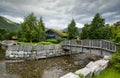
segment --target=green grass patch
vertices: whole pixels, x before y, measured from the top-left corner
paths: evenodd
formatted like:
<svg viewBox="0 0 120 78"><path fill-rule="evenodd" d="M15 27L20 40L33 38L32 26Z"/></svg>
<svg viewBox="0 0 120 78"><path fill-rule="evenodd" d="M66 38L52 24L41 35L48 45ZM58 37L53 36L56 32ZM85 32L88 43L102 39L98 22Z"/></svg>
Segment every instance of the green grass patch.
<svg viewBox="0 0 120 78"><path fill-rule="evenodd" d="M50 42L39 42L39 44L48 45L53 44Z"/></svg>
<svg viewBox="0 0 120 78"><path fill-rule="evenodd" d="M55 44L59 43L58 40L54 39L47 39L46 42L48 42L55 43Z"/></svg>
<svg viewBox="0 0 120 78"><path fill-rule="evenodd" d="M31 42L33 43L27 42L18 42L18 44L29 44L33 45L38 44L49 45L54 43L48 42Z"/></svg>
<svg viewBox="0 0 120 78"><path fill-rule="evenodd" d="M31 42L33 43L29 42L16 42L19 44L30 44L34 45L35 44L40 44L37 42Z"/></svg>
<svg viewBox="0 0 120 78"><path fill-rule="evenodd" d="M60 43L61 41L65 40L65 38L62 38L58 39L47 39L46 41L38 42L31 42L33 43L29 42L16 42L19 44L33 44L31 45L40 44L47 45L51 44L55 44L55 45Z"/></svg>
<svg viewBox="0 0 120 78"><path fill-rule="evenodd" d="M100 75L92 77L93 78L120 78L120 73L116 70L113 68L106 68Z"/></svg>

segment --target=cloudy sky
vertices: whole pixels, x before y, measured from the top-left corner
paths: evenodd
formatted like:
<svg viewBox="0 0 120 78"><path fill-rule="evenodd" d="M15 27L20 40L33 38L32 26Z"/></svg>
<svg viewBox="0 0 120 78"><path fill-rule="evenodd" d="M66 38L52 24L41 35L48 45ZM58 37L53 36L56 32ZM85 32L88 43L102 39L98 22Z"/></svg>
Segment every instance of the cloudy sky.
<svg viewBox="0 0 120 78"><path fill-rule="evenodd" d="M90 22L95 14L98 13L100 13L101 14L104 19L105 17L106 23L107 23L111 24L119 20L120 20L120 0L0 0L0 15L3 16L7 17L7 18L11 19L11 20L19 23L23 21L24 16L28 15L29 13L34 12L35 15L38 19L41 15L42 16L46 27L48 28L52 28L61 29L68 27L67 26L70 22L73 17L76 21L77 27L84 27L82 26L86 23L90 23Z"/></svg>

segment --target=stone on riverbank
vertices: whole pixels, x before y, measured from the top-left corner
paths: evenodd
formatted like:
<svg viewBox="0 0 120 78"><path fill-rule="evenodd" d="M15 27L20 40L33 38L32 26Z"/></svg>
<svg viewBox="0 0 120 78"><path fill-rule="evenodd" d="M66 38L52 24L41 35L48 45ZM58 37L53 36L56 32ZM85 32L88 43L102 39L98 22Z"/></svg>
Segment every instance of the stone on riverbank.
<svg viewBox="0 0 120 78"><path fill-rule="evenodd" d="M71 72L67 74L59 78L80 78L78 76Z"/></svg>
<svg viewBox="0 0 120 78"><path fill-rule="evenodd" d="M91 77L91 73L90 69L85 67L86 68L83 68L79 70L76 71L75 74L82 74L84 78L90 78Z"/></svg>

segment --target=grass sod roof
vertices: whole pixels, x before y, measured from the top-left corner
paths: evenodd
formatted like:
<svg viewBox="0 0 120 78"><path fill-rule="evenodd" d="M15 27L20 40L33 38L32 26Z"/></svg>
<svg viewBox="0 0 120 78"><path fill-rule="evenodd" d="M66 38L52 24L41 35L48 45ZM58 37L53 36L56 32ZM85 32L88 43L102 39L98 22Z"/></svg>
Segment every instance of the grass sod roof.
<svg viewBox="0 0 120 78"><path fill-rule="evenodd" d="M67 37L69 35L62 30L59 30L51 29L47 29L50 30L60 35L60 36Z"/></svg>

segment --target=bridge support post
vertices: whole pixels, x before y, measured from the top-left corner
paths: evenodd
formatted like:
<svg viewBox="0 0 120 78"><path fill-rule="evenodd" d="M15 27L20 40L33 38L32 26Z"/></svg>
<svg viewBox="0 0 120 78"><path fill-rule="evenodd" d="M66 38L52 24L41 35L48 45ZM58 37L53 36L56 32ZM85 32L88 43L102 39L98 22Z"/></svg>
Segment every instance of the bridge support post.
<svg viewBox="0 0 120 78"><path fill-rule="evenodd" d="M100 40L100 44L101 52L101 56L103 56L103 52L102 47L103 49L102 45L103 47L103 40Z"/></svg>
<svg viewBox="0 0 120 78"><path fill-rule="evenodd" d="M90 40L89 45L91 48L89 48L90 50L90 54L91 54L92 42L92 40Z"/></svg>

